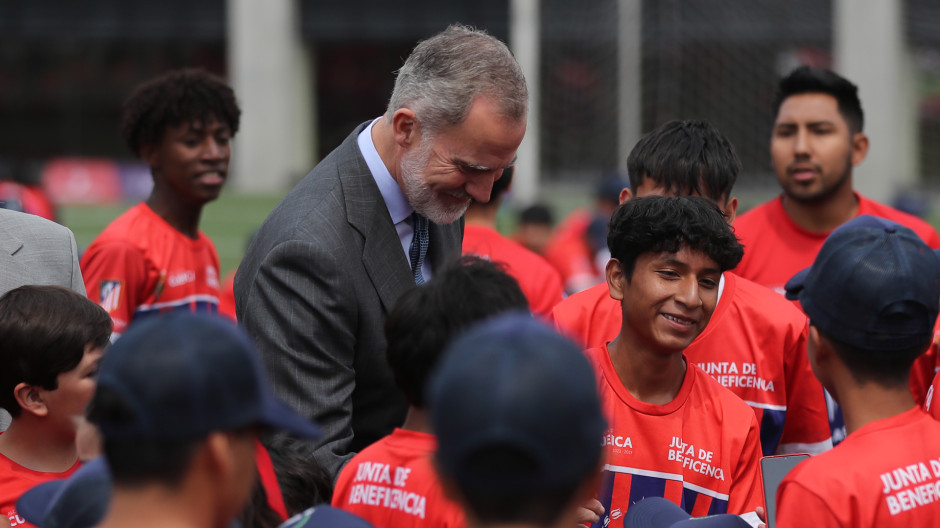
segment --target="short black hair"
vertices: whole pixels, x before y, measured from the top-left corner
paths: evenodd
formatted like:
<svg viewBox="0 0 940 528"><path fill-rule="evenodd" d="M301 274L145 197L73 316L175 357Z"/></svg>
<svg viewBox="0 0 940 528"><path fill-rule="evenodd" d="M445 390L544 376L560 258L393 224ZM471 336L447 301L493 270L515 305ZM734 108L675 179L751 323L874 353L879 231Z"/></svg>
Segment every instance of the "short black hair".
<svg viewBox="0 0 940 528"><path fill-rule="evenodd" d="M674 120L661 125L640 139L628 155L627 166L631 188L635 191L643 184L644 180L649 179L668 192L680 195L700 195L722 204L729 198L736 179L742 170L742 164L731 142L716 128L705 120Z"/></svg>
<svg viewBox="0 0 940 528"><path fill-rule="evenodd" d="M130 151L136 156L141 156L141 146L159 144L167 128L185 123L199 122L206 123L212 117L226 124L233 137L237 132L241 113L233 89L221 78L200 69L184 69L172 71L141 84L124 103L122 115L121 134Z"/></svg>
<svg viewBox="0 0 940 528"><path fill-rule="evenodd" d="M632 278L635 263L639 255L646 253L677 252L684 247L703 252L716 262L722 272L735 268L743 256L743 247L739 242L721 209L711 200L696 196L649 196L632 199L619 206L612 215L607 241L611 256L619 261L628 281Z"/></svg>
<svg viewBox="0 0 940 528"><path fill-rule="evenodd" d="M430 281L403 294L386 319L385 330L388 344L387 358L397 384L404 393L409 405L425 409L425 387L432 371L449 342L471 324L507 311L529 309L528 302L515 279L504 271L500 265L475 256L465 256L437 271Z"/></svg>
<svg viewBox="0 0 940 528"><path fill-rule="evenodd" d="M548 227L552 227L554 223L554 216L551 209L546 204L534 204L522 210L519 215L518 224L532 224L543 225Z"/></svg>
<svg viewBox="0 0 940 528"><path fill-rule="evenodd" d="M160 484L175 490L180 486L188 468L198 448L206 438L169 440L161 439L150 439L127 441L117 441L103 436L103 450L114 484L123 487L137 487L149 484ZM119 394L107 387L98 386L87 410L87 419L95 425L103 422L120 423L134 419L134 410Z"/></svg>
<svg viewBox="0 0 940 528"><path fill-rule="evenodd" d="M836 99L839 111L852 133L864 131L864 115L858 95L857 86L843 77L827 69L813 68L805 65L797 68L779 81L773 105L774 117L778 114L783 101L791 96L808 93L820 93L829 95Z"/></svg>
<svg viewBox="0 0 940 528"><path fill-rule="evenodd" d="M575 497L578 491L597 470L596 466L579 481L561 484L552 489L536 491L522 488L510 491L478 489L471 487L460 487L461 499L468 511L483 524L526 524L536 526L554 526ZM532 472L531 462L526 454L511 446L505 445L498 445L478 450L468 462L492 475L518 476L519 474Z"/></svg>
<svg viewBox="0 0 940 528"><path fill-rule="evenodd" d="M909 383L910 371L914 362L930 345L932 341L932 336L926 336L923 344L914 347L897 350L869 350L850 345L832 336L816 326L818 332L830 342L837 355L858 383L874 383L886 388L907 387Z"/></svg>
<svg viewBox="0 0 940 528"><path fill-rule="evenodd" d="M105 310L85 296L65 287L42 285L27 285L13 289L0 297L0 406L8 411L14 418L20 416L22 410L14 397L14 388L21 382L51 390L57 389L57 376L78 367L88 346L95 348L107 346L112 330L112 320Z"/></svg>

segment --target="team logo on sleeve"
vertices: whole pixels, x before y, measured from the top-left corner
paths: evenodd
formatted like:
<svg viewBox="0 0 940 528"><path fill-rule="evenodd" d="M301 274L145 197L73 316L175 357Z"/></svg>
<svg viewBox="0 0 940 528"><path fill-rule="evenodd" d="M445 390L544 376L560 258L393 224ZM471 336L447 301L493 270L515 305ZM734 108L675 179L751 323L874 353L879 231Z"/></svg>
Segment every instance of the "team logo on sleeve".
<svg viewBox="0 0 940 528"><path fill-rule="evenodd" d="M121 292L122 288L121 281L111 280L107 281L101 281L99 296L100 301L99 303L105 311L110 312L116 309L119 305Z"/></svg>

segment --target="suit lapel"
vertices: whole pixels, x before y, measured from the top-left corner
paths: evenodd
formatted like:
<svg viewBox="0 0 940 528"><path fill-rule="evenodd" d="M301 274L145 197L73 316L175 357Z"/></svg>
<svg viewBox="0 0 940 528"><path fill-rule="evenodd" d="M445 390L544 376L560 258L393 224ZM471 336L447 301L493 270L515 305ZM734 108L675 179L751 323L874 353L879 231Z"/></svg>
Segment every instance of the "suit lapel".
<svg viewBox="0 0 940 528"><path fill-rule="evenodd" d="M342 144L343 155L338 166L346 207L347 221L364 237L362 259L364 267L386 310L390 310L399 297L415 285L409 264L406 259L396 230L373 177L358 148L357 137L363 126L359 126Z"/></svg>

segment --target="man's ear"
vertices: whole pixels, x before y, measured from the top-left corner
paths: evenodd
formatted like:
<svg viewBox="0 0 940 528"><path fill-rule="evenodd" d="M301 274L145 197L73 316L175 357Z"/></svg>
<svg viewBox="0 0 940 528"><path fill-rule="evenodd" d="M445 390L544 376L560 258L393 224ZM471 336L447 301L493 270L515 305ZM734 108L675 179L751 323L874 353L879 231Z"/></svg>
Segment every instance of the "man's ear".
<svg viewBox="0 0 940 528"><path fill-rule="evenodd" d="M155 170L160 169L161 167L159 152L159 149L157 145L148 144L148 145L140 145L140 157L148 166Z"/></svg>
<svg viewBox="0 0 940 528"><path fill-rule="evenodd" d="M628 187L624 187L621 191L619 195L619 204L622 204L630 200L633 196L632 190Z"/></svg>
<svg viewBox="0 0 940 528"><path fill-rule="evenodd" d="M391 122L394 137L396 142L401 148L406 149L417 143L420 135L416 114L410 108L400 108L394 112Z"/></svg>
<svg viewBox="0 0 940 528"><path fill-rule="evenodd" d="M851 145L852 149L851 156L852 165L856 167L858 165L866 158L869 147L869 141L866 135L861 132L856 132L852 138Z"/></svg>
<svg viewBox="0 0 940 528"><path fill-rule="evenodd" d="M611 257L606 266L605 273L610 297L619 301L623 300L624 291L628 284L628 281L623 268L619 260Z"/></svg>
<svg viewBox="0 0 940 528"><path fill-rule="evenodd" d="M25 383L19 383L14 388L14 396L23 411L28 412L41 417L48 415L48 408L44 401L39 387Z"/></svg>

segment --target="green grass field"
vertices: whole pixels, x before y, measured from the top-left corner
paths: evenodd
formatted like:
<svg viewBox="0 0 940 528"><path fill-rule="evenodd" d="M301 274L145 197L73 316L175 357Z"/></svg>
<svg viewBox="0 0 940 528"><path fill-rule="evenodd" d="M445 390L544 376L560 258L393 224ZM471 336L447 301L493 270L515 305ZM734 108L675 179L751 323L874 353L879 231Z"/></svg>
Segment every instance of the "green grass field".
<svg viewBox="0 0 940 528"><path fill-rule="evenodd" d="M207 205L203 213L201 228L214 242L219 253L222 277L238 265L247 246L248 237L258 228L273 208L281 199L282 195L240 195L232 193L225 193L217 200ZM59 206L59 220L74 232L80 250L84 249L104 228L110 222L134 204L128 203L118 205L96 206Z"/></svg>

